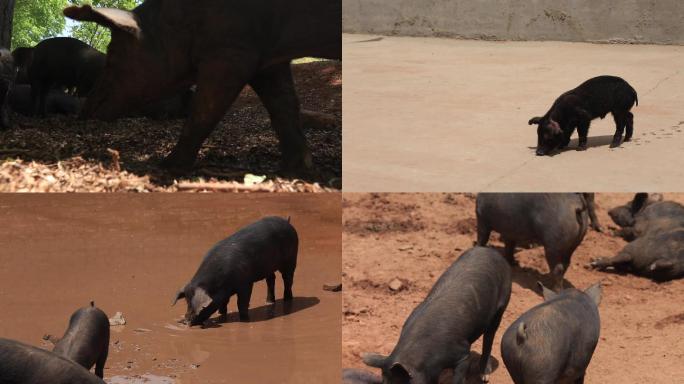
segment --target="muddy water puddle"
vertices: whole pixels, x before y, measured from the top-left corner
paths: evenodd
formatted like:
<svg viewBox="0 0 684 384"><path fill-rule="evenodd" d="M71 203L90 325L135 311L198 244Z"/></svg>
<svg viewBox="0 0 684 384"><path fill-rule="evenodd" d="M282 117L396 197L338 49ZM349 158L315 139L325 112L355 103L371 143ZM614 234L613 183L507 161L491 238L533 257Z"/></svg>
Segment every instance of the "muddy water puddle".
<svg viewBox="0 0 684 384"><path fill-rule="evenodd" d="M4 311L0 318L0 336L51 349L41 338L44 334L62 335L72 312L92 300L111 317L120 311L127 324L111 327L110 347L104 378L109 383L251 383L330 382L339 380L341 348L340 320L341 298L339 293L324 291L322 285L339 282L341 273L340 196L329 195L244 196L197 195L173 196L62 195L42 196L0 196L0 215L3 219L3 230L0 234L0 303ZM276 284L276 305L265 305L266 289L264 282L256 283L252 294L249 323L238 322L235 297L230 301L228 318L222 319L215 315L206 327L189 327L178 322L185 312L185 302L171 306L175 294L192 276L205 252L215 243L241 227L265 215L290 216L301 240L293 290L295 297L290 306L282 303L282 280L278 274Z"/></svg>

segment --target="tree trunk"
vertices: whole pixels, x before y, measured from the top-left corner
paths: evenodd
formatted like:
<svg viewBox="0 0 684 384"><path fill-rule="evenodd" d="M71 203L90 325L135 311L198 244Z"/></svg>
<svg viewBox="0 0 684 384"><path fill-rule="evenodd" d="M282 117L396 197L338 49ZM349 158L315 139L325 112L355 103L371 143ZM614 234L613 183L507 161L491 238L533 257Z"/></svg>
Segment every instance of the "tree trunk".
<svg viewBox="0 0 684 384"><path fill-rule="evenodd" d="M11 38L15 0L0 0L0 47L4 47L9 49L11 45Z"/></svg>

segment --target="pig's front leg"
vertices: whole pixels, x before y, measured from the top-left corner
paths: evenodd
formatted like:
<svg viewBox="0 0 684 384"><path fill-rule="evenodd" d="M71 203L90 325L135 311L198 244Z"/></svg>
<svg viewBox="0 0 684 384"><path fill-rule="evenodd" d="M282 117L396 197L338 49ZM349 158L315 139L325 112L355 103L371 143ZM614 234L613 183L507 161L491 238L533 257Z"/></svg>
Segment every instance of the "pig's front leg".
<svg viewBox="0 0 684 384"><path fill-rule="evenodd" d="M579 141L577 149L579 151L583 151L587 149L588 133L590 125L590 121L580 121L582 122L578 123L577 129L579 137Z"/></svg>
<svg viewBox="0 0 684 384"><path fill-rule="evenodd" d="M238 293L237 292L238 298L237 302L238 308L240 321L245 322L249 322L249 305L252 292L253 285L251 283L239 288Z"/></svg>
<svg viewBox="0 0 684 384"><path fill-rule="evenodd" d="M235 57L227 58L218 58L200 65L198 71L197 90L193 98L190 115L183 128L178 142L172 151L162 162L162 167L179 171L186 171L192 167L203 144L238 96L251 77L257 64L257 55L253 55L236 53Z"/></svg>

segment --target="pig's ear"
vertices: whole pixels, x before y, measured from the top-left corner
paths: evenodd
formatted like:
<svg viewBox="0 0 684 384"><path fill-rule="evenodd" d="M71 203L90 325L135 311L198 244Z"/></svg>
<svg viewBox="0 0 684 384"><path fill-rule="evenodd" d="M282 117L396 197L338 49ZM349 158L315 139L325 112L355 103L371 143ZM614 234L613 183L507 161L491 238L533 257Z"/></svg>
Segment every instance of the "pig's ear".
<svg viewBox="0 0 684 384"><path fill-rule="evenodd" d="M371 367L379 368L383 368L384 367L386 362L387 356L382 355L375 353L364 353L362 356L362 361L367 365Z"/></svg>
<svg viewBox="0 0 684 384"><path fill-rule="evenodd" d="M184 287L177 292L177 293L172 304L174 307L178 300L179 300L186 297L185 296Z"/></svg>
<svg viewBox="0 0 684 384"><path fill-rule="evenodd" d="M648 193L636 193L634 198L631 204L631 210L632 214L636 214L637 213L645 206L647 202L649 197Z"/></svg>
<svg viewBox="0 0 684 384"><path fill-rule="evenodd" d="M392 373L392 377L396 379L400 378L399 382L410 382L412 376L407 368L400 363L399 362L395 362L390 368L390 372Z"/></svg>
<svg viewBox="0 0 684 384"><path fill-rule="evenodd" d="M78 21L91 21L110 29L111 30L120 30L128 33L138 38L141 30L136 19L135 15L131 12L124 10L109 8L92 7L89 5L71 6L64 9L63 13L65 16Z"/></svg>
<svg viewBox="0 0 684 384"><path fill-rule="evenodd" d="M556 296L557 296L557 293L545 287L542 283L538 281L537 284L540 289L542 292L545 301L547 301L551 299Z"/></svg>
<svg viewBox="0 0 684 384"><path fill-rule="evenodd" d="M554 135L561 134L562 132L562 130L558 122L552 119L550 119L549 122L549 126L551 129L551 130Z"/></svg>
<svg viewBox="0 0 684 384"><path fill-rule="evenodd" d="M601 300L602 290L600 283L601 282L596 283L585 290L584 293L588 295L595 303L598 306Z"/></svg>
<svg viewBox="0 0 684 384"><path fill-rule="evenodd" d="M195 313L199 314L203 309L208 307L212 303L212 299L203 288L196 288L191 301L192 308L195 310Z"/></svg>
<svg viewBox="0 0 684 384"><path fill-rule="evenodd" d="M528 125L540 124L539 123L542 117L533 117L528 121Z"/></svg>

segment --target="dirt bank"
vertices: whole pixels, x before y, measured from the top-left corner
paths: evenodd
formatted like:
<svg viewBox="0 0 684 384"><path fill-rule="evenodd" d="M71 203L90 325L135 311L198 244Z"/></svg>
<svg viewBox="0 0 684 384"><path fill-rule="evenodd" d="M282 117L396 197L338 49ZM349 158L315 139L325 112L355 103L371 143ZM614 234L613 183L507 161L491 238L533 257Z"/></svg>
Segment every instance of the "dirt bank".
<svg viewBox="0 0 684 384"><path fill-rule="evenodd" d="M345 287L343 305L343 367L365 368L359 357L364 352L390 353L395 344L402 325L409 313L425 296L442 272L466 249L471 247L476 238L474 196L450 194L346 194L343 203L343 283ZM600 341L588 370L586 383L672 383L673 378L684 377L684 308L681 301L684 296L684 280L661 284L630 275L619 275L587 270L583 266L597 256L613 256L626 242L609 234L590 231L573 256L571 267L565 277L574 287L585 288L599 280L603 281L604 293L600 309L602 325ZM512 383L500 357L500 340L504 330L521 314L542 300L534 289L537 279L549 284L548 271L541 248L519 250L516 257L522 267L515 268L512 296L495 341L493 356L498 367L491 377L491 383ZM631 200L632 194L598 194L597 199L599 220L606 227L614 226L606 210ZM402 283L399 291L391 291L388 284L397 278ZM665 194L665 198L684 203L684 195ZM494 246L503 247L496 234L492 236ZM476 352L482 351L479 340L473 347Z"/></svg>
<svg viewBox="0 0 684 384"><path fill-rule="evenodd" d="M102 178L94 169L100 163L110 170L108 177L123 179L130 188L118 187L117 191L142 189L160 191L176 191L174 180L182 182L195 181L199 178L243 182L244 174L266 175L270 180L276 177L281 160L277 137L271 127L268 114L255 93L247 87L202 147L195 169L184 176L172 175L157 166L175 144L183 126L184 120L121 119L114 122L82 121L74 117L51 116L45 119L29 118L14 114L14 128L0 133L0 161L20 159L25 162L36 161L36 166L23 166L36 173L47 172L45 167L56 166L58 162L76 157L85 159L91 166L82 169L64 166L75 175L63 180L58 175L52 174L65 187L52 189L63 192L73 185L78 186L83 179L92 178L96 181L86 183L86 187L96 192ZM341 184L342 67L340 62L328 61L316 61L292 66L299 98L303 109L313 112L306 115L302 126L312 152L315 169L309 174L297 176L311 183L317 183L322 186L339 188ZM22 181L4 169L0 174L4 185ZM116 150L121 173L117 167L109 149ZM31 184L24 182L17 185L16 190Z"/></svg>
<svg viewBox="0 0 684 384"><path fill-rule="evenodd" d="M0 195L0 215L3 219L3 230L0 234L0 301L3 311L0 321L0 336L19 340L34 345L48 347L41 339L44 334L62 335L72 312L92 300L110 316L120 310L127 322L125 326L112 328L109 357L104 376L111 383L277 383L332 382L339 379L340 361L340 294L322 290L322 284L340 281L340 196L336 194L251 196L225 195L156 195L140 196L120 195ZM278 274L276 284L277 308L271 313L265 305L266 288L264 282L256 283L251 301L251 323L237 322L235 297L229 304L229 321L214 328L187 328L177 322L185 312L185 303L170 307L176 291L191 278L204 254L213 244L247 223L269 214L291 216L301 239L293 290L295 297L292 313L284 315L282 304L282 280Z"/></svg>

